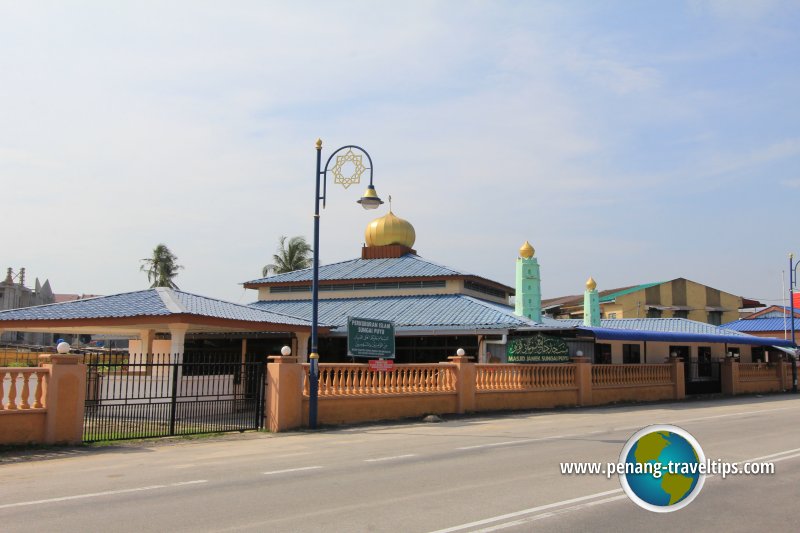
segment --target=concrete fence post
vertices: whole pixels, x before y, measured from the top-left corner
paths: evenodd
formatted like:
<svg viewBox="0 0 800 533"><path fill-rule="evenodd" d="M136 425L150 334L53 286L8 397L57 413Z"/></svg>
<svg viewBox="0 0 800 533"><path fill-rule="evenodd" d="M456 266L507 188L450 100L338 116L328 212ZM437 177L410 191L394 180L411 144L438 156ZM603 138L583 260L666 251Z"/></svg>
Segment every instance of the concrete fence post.
<svg viewBox="0 0 800 533"><path fill-rule="evenodd" d="M723 362L721 370L722 371L721 384L722 393L728 395L736 395L738 391L739 373L739 369L738 364L733 357L726 357Z"/></svg>
<svg viewBox="0 0 800 533"><path fill-rule="evenodd" d="M575 380L578 388L577 393L577 404L580 406L591 406L593 401L592 378L592 362L586 357L572 357L571 359L575 367Z"/></svg>
<svg viewBox="0 0 800 533"><path fill-rule="evenodd" d="M674 394L673 398L676 400L681 400L685 399L685 386L684 363L682 359L678 357L670 357L669 361L671 365L670 372L671 378L673 385Z"/></svg>
<svg viewBox="0 0 800 533"><path fill-rule="evenodd" d="M458 400L457 401L457 413L461 414L476 411L476 379L475 364L471 362L469 357L456 355L447 358L456 366L456 387Z"/></svg>
<svg viewBox="0 0 800 533"><path fill-rule="evenodd" d="M75 355L60 355L53 354L40 356L41 367L49 370L45 403L47 410L44 435L44 442L48 444L77 444L82 442L85 402L87 370L80 357Z"/></svg>
<svg viewBox="0 0 800 533"><path fill-rule="evenodd" d="M782 355L779 355L776 359L776 378L778 382L778 391L782 391L786 390L785 383L785 370L784 359Z"/></svg>
<svg viewBox="0 0 800 533"><path fill-rule="evenodd" d="M302 365L297 363L297 358L289 356L268 356L270 361L267 366L265 421L266 428L273 433L297 428L302 426L303 386L304 372Z"/></svg>

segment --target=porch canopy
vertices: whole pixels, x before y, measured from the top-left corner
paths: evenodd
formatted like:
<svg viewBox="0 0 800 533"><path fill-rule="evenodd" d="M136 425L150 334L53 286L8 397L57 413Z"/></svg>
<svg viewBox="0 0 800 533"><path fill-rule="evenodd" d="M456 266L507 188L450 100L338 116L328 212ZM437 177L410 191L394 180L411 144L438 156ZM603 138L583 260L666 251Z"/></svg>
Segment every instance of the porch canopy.
<svg viewBox="0 0 800 533"><path fill-rule="evenodd" d="M289 315L267 311L167 288L154 288L146 290L10 310L0 312L0 331L22 331L60 333L105 333L134 336L139 336L142 340L151 339L155 333L171 333L173 342L173 351L183 351L183 341L186 333L208 332L291 332L308 335L312 326L309 321ZM324 325L319 327L320 333L327 333L329 328Z"/></svg>
<svg viewBox="0 0 800 533"><path fill-rule="evenodd" d="M597 340L621 340L667 342L692 342L719 343L783 347L790 347L794 345L791 340L765 337L759 337L743 334L730 330L726 331L720 328L718 333L710 333L663 331L616 329L600 327L579 327L578 329L592 332Z"/></svg>

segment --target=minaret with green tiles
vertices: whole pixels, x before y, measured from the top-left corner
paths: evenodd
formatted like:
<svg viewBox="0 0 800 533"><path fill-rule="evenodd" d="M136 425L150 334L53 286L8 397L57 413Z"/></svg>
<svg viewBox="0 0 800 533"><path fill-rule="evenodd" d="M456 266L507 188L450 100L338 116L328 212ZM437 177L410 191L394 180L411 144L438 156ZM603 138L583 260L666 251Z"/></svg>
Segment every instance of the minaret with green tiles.
<svg viewBox="0 0 800 533"><path fill-rule="evenodd" d="M596 288L597 284L591 276L586 283L586 290L584 296L584 325L592 327L600 327L600 311L599 294Z"/></svg>
<svg viewBox="0 0 800 533"><path fill-rule="evenodd" d="M541 322L542 315L541 302L541 287L540 268L537 260L534 256L535 250L527 240L520 249L516 265L516 281L515 314L528 318L537 322Z"/></svg>

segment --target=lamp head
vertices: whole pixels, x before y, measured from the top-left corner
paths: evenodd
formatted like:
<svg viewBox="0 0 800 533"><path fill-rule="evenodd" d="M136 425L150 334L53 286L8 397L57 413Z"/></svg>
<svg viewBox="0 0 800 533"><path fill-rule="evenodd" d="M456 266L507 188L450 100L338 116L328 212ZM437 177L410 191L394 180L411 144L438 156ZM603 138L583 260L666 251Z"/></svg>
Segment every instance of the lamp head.
<svg viewBox="0 0 800 533"><path fill-rule="evenodd" d="M70 349L70 345L62 340L63 341L59 342L56 348L58 353L61 354L65 354L69 353Z"/></svg>
<svg viewBox="0 0 800 533"><path fill-rule="evenodd" d="M364 209L376 209L380 205L384 203L378 196L373 185L371 183L366 190L361 198L356 202L361 204Z"/></svg>
<svg viewBox="0 0 800 533"><path fill-rule="evenodd" d="M281 353L283 356L287 356L291 355L291 348L288 346L283 346L281 349Z"/></svg>

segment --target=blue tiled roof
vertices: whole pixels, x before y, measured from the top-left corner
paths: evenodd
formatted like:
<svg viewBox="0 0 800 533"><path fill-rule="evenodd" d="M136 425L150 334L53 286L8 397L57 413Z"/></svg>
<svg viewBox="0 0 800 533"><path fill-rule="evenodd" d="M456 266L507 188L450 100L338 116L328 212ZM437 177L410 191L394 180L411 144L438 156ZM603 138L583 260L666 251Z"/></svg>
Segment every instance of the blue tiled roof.
<svg viewBox="0 0 800 533"><path fill-rule="evenodd" d="M165 316L173 314L185 314L233 320L305 326L310 325L306 320L284 314L256 309L252 307L233 303L175 290L159 288L78 300L9 310L0 312L0 324L5 321L91 319L154 316Z"/></svg>
<svg viewBox="0 0 800 533"><path fill-rule="evenodd" d="M550 319L545 323L558 322L575 326L585 330L592 331L598 340L648 340L666 342L724 342L736 344L766 344L780 346L790 345L791 343L782 339L759 337L755 337L735 330L681 318L668 318L664 319L646 318L639 319L607 319L601 320L601 326L597 328L583 326L583 321L579 319L555 320Z"/></svg>
<svg viewBox="0 0 800 533"><path fill-rule="evenodd" d="M397 296L384 297L323 299L319 301L319 319L335 328L346 327L348 316L389 320L394 321L397 331L424 330L455 330L504 329L526 327L536 327L541 325L513 314L513 308L487 302L467 295L445 295ZM289 301L261 301L250 304L254 308L283 313L310 319L311 315L311 302L307 300L291 300Z"/></svg>
<svg viewBox="0 0 800 533"><path fill-rule="evenodd" d="M722 327L733 330L744 332L765 332L769 331L776 332L781 332L785 330L791 330L791 320L788 316L784 318L761 318L745 319L739 320L725 324ZM800 319L795 317L794 325L796 330L800 330Z"/></svg>
<svg viewBox="0 0 800 533"><path fill-rule="evenodd" d="M624 319L605 319L601 320L600 327L607 329L620 329L641 331L683 333L706 334L716 335L725 334L730 334L735 335L739 333L732 331L720 331L720 327L709 324L682 318L634 318ZM575 326L583 326L583 319L567 319L565 320L555 320L558 322Z"/></svg>
<svg viewBox="0 0 800 533"><path fill-rule="evenodd" d="M413 254L407 254L398 258L374 259L355 259L327 265L321 265L319 269L319 277L321 281L332 280L375 279L419 277L474 276L474 275L435 263ZM312 281L313 269L309 268L245 282L245 285L307 281Z"/></svg>

